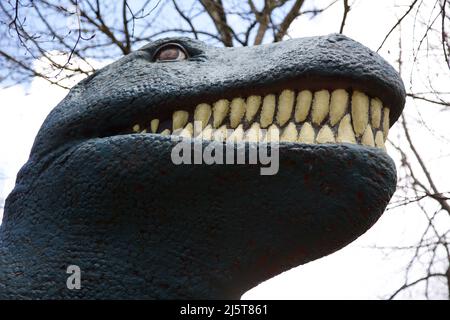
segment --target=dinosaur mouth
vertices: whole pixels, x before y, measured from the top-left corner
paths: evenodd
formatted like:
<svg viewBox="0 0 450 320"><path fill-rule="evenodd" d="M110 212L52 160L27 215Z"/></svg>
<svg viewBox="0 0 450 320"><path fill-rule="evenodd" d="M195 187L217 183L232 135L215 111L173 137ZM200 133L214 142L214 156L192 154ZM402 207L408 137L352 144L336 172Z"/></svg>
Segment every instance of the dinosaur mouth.
<svg viewBox="0 0 450 320"><path fill-rule="evenodd" d="M219 100L212 104L200 103L192 110L180 108L175 110L172 114L172 118L163 118L153 117L135 124L125 133L148 133L166 136L171 135L208 140L227 141L271 142L276 141L316 144L327 143L346 143L359 144L384 149L390 125L389 118L389 108L385 106L379 98L370 96L362 91L343 89L336 89L331 91L327 90L312 91L308 90L284 90L277 94L268 94L264 96L251 95L245 98L239 97L230 100L224 99Z"/></svg>

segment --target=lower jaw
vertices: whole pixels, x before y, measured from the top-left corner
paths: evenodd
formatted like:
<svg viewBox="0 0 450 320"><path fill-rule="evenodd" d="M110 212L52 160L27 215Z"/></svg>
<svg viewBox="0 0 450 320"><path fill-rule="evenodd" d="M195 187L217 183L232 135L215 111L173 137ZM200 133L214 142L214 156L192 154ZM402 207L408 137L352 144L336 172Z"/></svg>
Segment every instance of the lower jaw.
<svg viewBox="0 0 450 320"><path fill-rule="evenodd" d="M380 216L395 189L395 168L387 154L378 149L354 145L299 145L294 148L289 144L280 144L280 173L274 176L260 177L257 166L208 166L204 165L176 166L170 162L171 151L177 143L169 138L140 134L100 139L92 139L79 145L72 156L66 158L63 166L55 165L44 172L37 182L52 178L52 184L42 183L32 196L22 200L31 203L40 203L42 208L52 208L41 212L32 212L33 205L8 206L10 217L4 227L17 247L9 247L16 262L22 260L29 282L24 282L23 297L69 298L75 294L64 287L68 276L60 268L74 262L81 266L88 285L79 292L79 297L102 298L236 298L257 284L277 274L340 249L366 231ZM27 245L30 251L21 257L22 250L31 235L35 243L51 243L53 233L78 241L61 241L46 249L51 263ZM64 289L51 291L55 283L47 281L49 273L58 275L57 283ZM128 286L118 286L124 279L130 281ZM42 228L33 226L37 216ZM180 285L176 288L166 287L166 283ZM53 219L55 215L65 217L62 221ZM74 203L85 210L73 210ZM31 284L42 289L32 291ZM22 229L13 229L19 222ZM90 192L86 193L86 185L90 185Z"/></svg>

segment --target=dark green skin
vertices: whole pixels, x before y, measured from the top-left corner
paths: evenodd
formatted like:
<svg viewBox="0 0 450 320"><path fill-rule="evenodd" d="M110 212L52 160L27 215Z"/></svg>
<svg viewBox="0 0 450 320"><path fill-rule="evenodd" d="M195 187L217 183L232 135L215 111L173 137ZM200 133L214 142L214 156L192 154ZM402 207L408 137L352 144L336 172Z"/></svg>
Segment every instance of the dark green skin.
<svg viewBox="0 0 450 320"><path fill-rule="evenodd" d="M402 81L394 69L379 56L360 44L339 34L291 40L275 44L245 48L215 48L187 38L175 38L156 41L104 68L76 85L45 121L36 139L29 159L18 175L16 186L7 199L0 234L0 298L157 298L237 298L260 282L291 268L329 254L345 246L369 229L382 214L395 189L396 173L394 163L383 150L358 145L336 144L311 145L284 143L280 144L280 171L274 176L261 176L259 165L173 165L169 155L176 142L167 137L149 134L118 134L143 118L170 116L175 107L193 108L198 103L253 94L275 93L285 88L329 89L340 87L359 89L382 99L391 109L391 124L397 119L404 105L405 93ZM167 42L177 42L186 47L190 55L189 60L170 63L158 63L151 61L156 48ZM66 286L68 265L77 265L82 269L81 290L69 290ZM247 143L246 148L256 147Z"/></svg>

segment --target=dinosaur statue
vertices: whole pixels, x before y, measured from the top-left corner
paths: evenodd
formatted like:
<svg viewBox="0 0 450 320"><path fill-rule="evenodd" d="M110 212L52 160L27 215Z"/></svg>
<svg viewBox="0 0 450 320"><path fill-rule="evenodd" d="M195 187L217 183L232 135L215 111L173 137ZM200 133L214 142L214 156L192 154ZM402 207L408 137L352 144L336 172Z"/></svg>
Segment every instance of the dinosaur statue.
<svg viewBox="0 0 450 320"><path fill-rule="evenodd" d="M383 147L390 127L398 118L405 104L405 88L397 72L380 56L359 43L340 34L296 39L272 44L239 48L216 48L188 38L171 38L155 41L105 67L78 83L48 116L38 133L28 161L18 173L16 186L7 199L0 234L0 299L34 299L38 298L83 299L108 298L182 299L190 298L235 299L261 282L289 269L329 254L347 245L369 229L381 215L395 190L397 169ZM235 147L246 151L279 138L279 171L272 175L260 175L260 165L247 163L236 165L207 164L177 165L171 161L172 150L184 136L206 148L211 143L224 145L231 135L216 135L231 128ZM81 288L68 288L68 266L79 266ZM201 124L195 131L193 119Z"/></svg>

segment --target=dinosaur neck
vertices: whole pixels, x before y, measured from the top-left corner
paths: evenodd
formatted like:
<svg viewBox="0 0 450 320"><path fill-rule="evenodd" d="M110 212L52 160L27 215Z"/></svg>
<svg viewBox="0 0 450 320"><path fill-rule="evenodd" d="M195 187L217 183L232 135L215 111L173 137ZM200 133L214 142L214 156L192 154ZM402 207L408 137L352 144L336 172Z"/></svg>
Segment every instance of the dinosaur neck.
<svg viewBox="0 0 450 320"><path fill-rule="evenodd" d="M9 248L0 253L1 259L0 282L7 286L0 291L0 298L4 298L22 296L26 298L104 298L137 299L239 299L242 294L252 286L234 282L236 271L233 258L216 251L207 250L203 243L188 240L183 230L165 232L158 224L151 228L142 221L135 224L129 221L125 226L111 217L111 221L107 219L95 223L80 221L67 228L46 221L42 226L22 223L23 230L35 229L32 237L16 228L14 233L4 232L0 248ZM70 265L77 265L81 270L81 290L68 290L66 283L70 275L66 271Z"/></svg>

